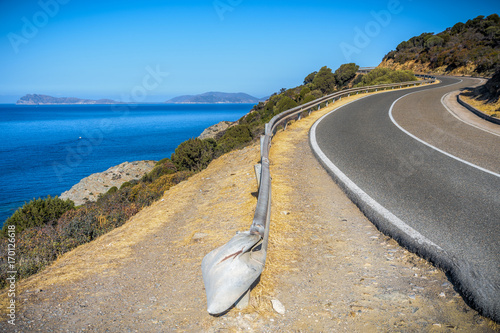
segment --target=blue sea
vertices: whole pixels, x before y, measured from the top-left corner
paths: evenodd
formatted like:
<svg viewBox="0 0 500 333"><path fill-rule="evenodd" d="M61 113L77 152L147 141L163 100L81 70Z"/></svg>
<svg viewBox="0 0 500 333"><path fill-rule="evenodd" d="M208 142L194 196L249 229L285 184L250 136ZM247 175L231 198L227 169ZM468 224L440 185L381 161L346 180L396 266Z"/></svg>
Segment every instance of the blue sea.
<svg viewBox="0 0 500 333"><path fill-rule="evenodd" d="M181 142L199 135L206 128L221 121L236 121L251 110L253 104L154 104L132 105L60 105L26 106L6 104L0 106L0 225L18 208L34 198L59 195L90 174L102 171L126 161L130 162L140 160L159 160L170 156Z"/></svg>

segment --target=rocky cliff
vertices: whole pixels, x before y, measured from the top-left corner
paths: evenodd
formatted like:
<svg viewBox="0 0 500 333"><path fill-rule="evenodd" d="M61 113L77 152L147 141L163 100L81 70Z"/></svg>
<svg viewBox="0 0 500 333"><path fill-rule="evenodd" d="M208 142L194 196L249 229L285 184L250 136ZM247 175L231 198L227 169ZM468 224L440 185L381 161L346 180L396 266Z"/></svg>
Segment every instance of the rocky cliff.
<svg viewBox="0 0 500 333"><path fill-rule="evenodd" d="M136 179L140 179L143 175L152 170L156 163L156 161L137 161L133 162L125 162L110 168L103 172L93 174L83 179L69 190L61 194L60 199L70 199L74 201L76 205L81 205L89 201L96 201L99 194L105 193L114 186L119 187L125 182Z"/></svg>
<svg viewBox="0 0 500 333"><path fill-rule="evenodd" d="M204 139L212 138L217 140L218 139L223 135L228 128L238 123L237 122L223 121L222 121L218 123L207 128L202 132L198 138L203 140Z"/></svg>

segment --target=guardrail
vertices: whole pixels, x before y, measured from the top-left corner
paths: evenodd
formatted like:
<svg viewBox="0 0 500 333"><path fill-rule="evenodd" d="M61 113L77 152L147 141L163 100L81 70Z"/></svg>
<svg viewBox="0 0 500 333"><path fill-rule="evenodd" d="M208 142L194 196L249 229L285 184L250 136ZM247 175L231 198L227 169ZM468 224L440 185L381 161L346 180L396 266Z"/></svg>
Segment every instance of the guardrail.
<svg viewBox="0 0 500 333"><path fill-rule="evenodd" d="M500 120L499 118L495 118L486 114L472 106L467 103L461 99L460 94L457 95L457 100L459 104L460 104L478 116L486 120L496 124L500 124Z"/></svg>
<svg viewBox="0 0 500 333"><path fill-rule="evenodd" d="M285 130L287 125L291 120L299 120L305 113L309 114L313 111L350 95L397 88L434 83L436 78L426 75L417 75L425 80L347 89L325 96L283 112L273 117L265 126L265 132L261 139L261 161L255 168L259 186L258 199L253 221L249 231L237 233L229 242L206 255L202 262L202 272L207 296L208 312L213 315L219 315L228 311L234 306L242 309L248 304L250 290L257 282L264 268L267 252L271 207L271 181L269 165L269 153L272 138L281 125Z"/></svg>

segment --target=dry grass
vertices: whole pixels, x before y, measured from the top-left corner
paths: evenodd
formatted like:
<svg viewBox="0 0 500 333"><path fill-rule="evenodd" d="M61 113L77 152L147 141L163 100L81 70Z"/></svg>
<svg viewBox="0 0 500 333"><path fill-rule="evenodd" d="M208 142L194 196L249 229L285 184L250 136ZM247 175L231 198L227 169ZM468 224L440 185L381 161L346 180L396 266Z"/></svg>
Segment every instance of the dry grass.
<svg viewBox="0 0 500 333"><path fill-rule="evenodd" d="M488 115L493 117L500 118L500 100L495 103L490 103L473 98L469 96L465 96L461 93L460 97L463 101L477 109Z"/></svg>

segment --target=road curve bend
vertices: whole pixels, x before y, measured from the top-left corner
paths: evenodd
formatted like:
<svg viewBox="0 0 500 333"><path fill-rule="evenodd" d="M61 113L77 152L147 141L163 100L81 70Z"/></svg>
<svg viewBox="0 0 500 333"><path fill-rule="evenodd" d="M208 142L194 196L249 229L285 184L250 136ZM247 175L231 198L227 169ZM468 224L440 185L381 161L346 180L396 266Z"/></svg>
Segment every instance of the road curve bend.
<svg viewBox="0 0 500 333"><path fill-rule="evenodd" d="M442 96L450 92L475 83L473 79L442 77L439 84L406 90L392 91L368 96L345 105L324 116L313 125L310 134L310 143L318 159L348 195L380 230L394 238L404 246L429 260L446 271L466 301L484 315L500 323L500 136L466 124L449 113L441 102Z"/></svg>

